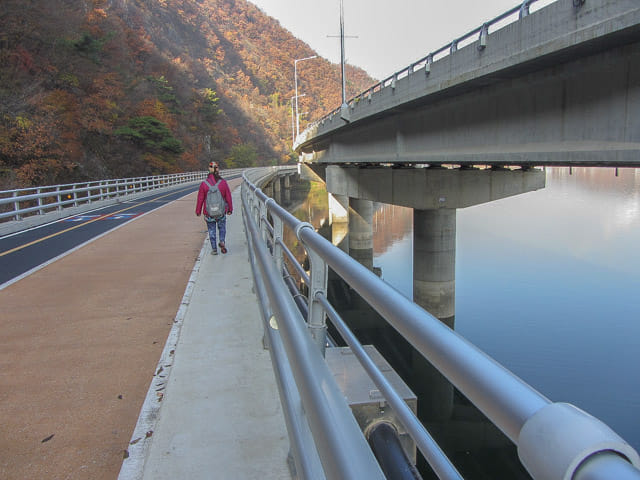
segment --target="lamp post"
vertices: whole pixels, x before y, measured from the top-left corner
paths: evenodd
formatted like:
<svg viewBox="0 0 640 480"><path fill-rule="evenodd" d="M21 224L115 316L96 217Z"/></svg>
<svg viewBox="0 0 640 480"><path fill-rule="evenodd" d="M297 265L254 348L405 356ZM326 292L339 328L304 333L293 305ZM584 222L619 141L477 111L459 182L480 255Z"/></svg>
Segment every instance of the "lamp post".
<svg viewBox="0 0 640 480"><path fill-rule="evenodd" d="M297 63L303 61L316 58L318 57L315 55L308 57L294 60L294 73L295 95L295 106L296 128L296 136L299 135L299 126L298 105L298 97L297 74Z"/></svg>
<svg viewBox="0 0 640 480"><path fill-rule="evenodd" d="M295 131L294 110L294 99L297 99L297 96L294 96L290 98L291 110L291 114L292 134L292 147L295 142L295 135L296 135ZM300 97L306 96L306 94L301 94Z"/></svg>

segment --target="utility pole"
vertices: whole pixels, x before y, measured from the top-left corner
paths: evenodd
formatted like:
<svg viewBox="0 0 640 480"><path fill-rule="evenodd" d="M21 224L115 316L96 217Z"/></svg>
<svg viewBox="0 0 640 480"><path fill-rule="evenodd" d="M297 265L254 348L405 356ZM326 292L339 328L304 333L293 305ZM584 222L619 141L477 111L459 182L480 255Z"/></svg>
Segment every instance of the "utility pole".
<svg viewBox="0 0 640 480"><path fill-rule="evenodd" d="M341 52L341 68L342 98L342 102L341 109L343 113L347 112L346 93L346 84L345 65L346 61L345 54L345 38L359 38L356 36L349 36L345 35L344 28L344 15L343 0L340 0L340 35L339 33ZM337 37L334 35L329 35L326 37Z"/></svg>
<svg viewBox="0 0 640 480"><path fill-rule="evenodd" d="M296 127L296 136L299 135L299 125L298 102L298 94L297 71L297 63L303 61L313 59L318 57L315 55L300 59L294 59L294 73L295 95L295 105ZM303 94L299 96L304 96Z"/></svg>

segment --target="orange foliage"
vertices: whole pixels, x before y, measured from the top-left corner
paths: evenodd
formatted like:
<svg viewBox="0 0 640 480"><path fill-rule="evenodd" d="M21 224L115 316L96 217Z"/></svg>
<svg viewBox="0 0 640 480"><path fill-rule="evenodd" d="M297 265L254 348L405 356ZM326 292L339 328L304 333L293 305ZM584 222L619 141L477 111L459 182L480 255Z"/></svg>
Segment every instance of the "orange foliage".
<svg viewBox="0 0 640 480"><path fill-rule="evenodd" d="M0 63L0 166L11 168L24 185L55 179L69 181L87 179L95 175L121 176L203 168L211 157L225 159L234 145L255 144L260 160L267 164L289 158L291 141L290 98L294 95L293 60L316 54L305 43L301 42L247 0L159 0L148 2L87 1L85 10L66 0L46 0L38 9L24 8L25 0L2 0L3 37L7 39ZM298 72L301 111L310 113L300 118L302 126L339 106L340 100L340 74L338 66L320 58L306 62ZM133 142L115 132L126 127L132 118L151 116L166 124L183 149L152 154L145 150L144 142ZM365 89L374 81L360 70L348 66L349 97ZM215 91L218 99L212 114L204 115L201 91Z"/></svg>
<svg viewBox="0 0 640 480"><path fill-rule="evenodd" d="M164 123L173 131L177 125L177 120L173 114L168 109L164 103L156 99L146 99L140 102L135 110L136 116L152 116Z"/></svg>

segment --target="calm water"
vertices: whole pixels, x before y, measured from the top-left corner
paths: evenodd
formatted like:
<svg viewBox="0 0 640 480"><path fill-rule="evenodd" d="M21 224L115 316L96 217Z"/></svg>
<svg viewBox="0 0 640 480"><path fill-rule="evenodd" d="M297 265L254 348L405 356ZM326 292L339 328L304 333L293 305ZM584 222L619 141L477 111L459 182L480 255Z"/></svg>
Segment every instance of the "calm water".
<svg viewBox="0 0 640 480"><path fill-rule="evenodd" d="M613 169L555 168L546 170L546 188L517 196L457 211L455 325L457 331L553 401L572 403L604 421L638 450L640 446L640 263L640 170L620 169L617 177ZM412 209L378 204L374 216L374 267L379 267L383 279L408 297L412 297L412 266L413 244ZM311 183L309 197L299 200L296 216L312 223L331 239L323 185ZM469 454L470 446L455 447L450 439L444 439L454 457L460 458L460 449Z"/></svg>

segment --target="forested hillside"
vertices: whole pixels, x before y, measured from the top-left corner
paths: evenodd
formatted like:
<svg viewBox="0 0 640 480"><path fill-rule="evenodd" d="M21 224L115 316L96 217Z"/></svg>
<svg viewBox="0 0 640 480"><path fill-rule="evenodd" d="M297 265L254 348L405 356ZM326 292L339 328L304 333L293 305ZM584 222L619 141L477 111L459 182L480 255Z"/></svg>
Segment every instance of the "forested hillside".
<svg viewBox="0 0 640 480"><path fill-rule="evenodd" d="M200 170L213 158L228 167L282 163L290 158L292 116L290 100L294 95L294 59L315 55L314 51L246 0L2 0L0 11L0 189L97 179ZM301 112L307 112L300 126L340 105L340 67L320 58L304 62L298 73ZM360 69L347 67L349 96L363 90L374 81Z"/></svg>

